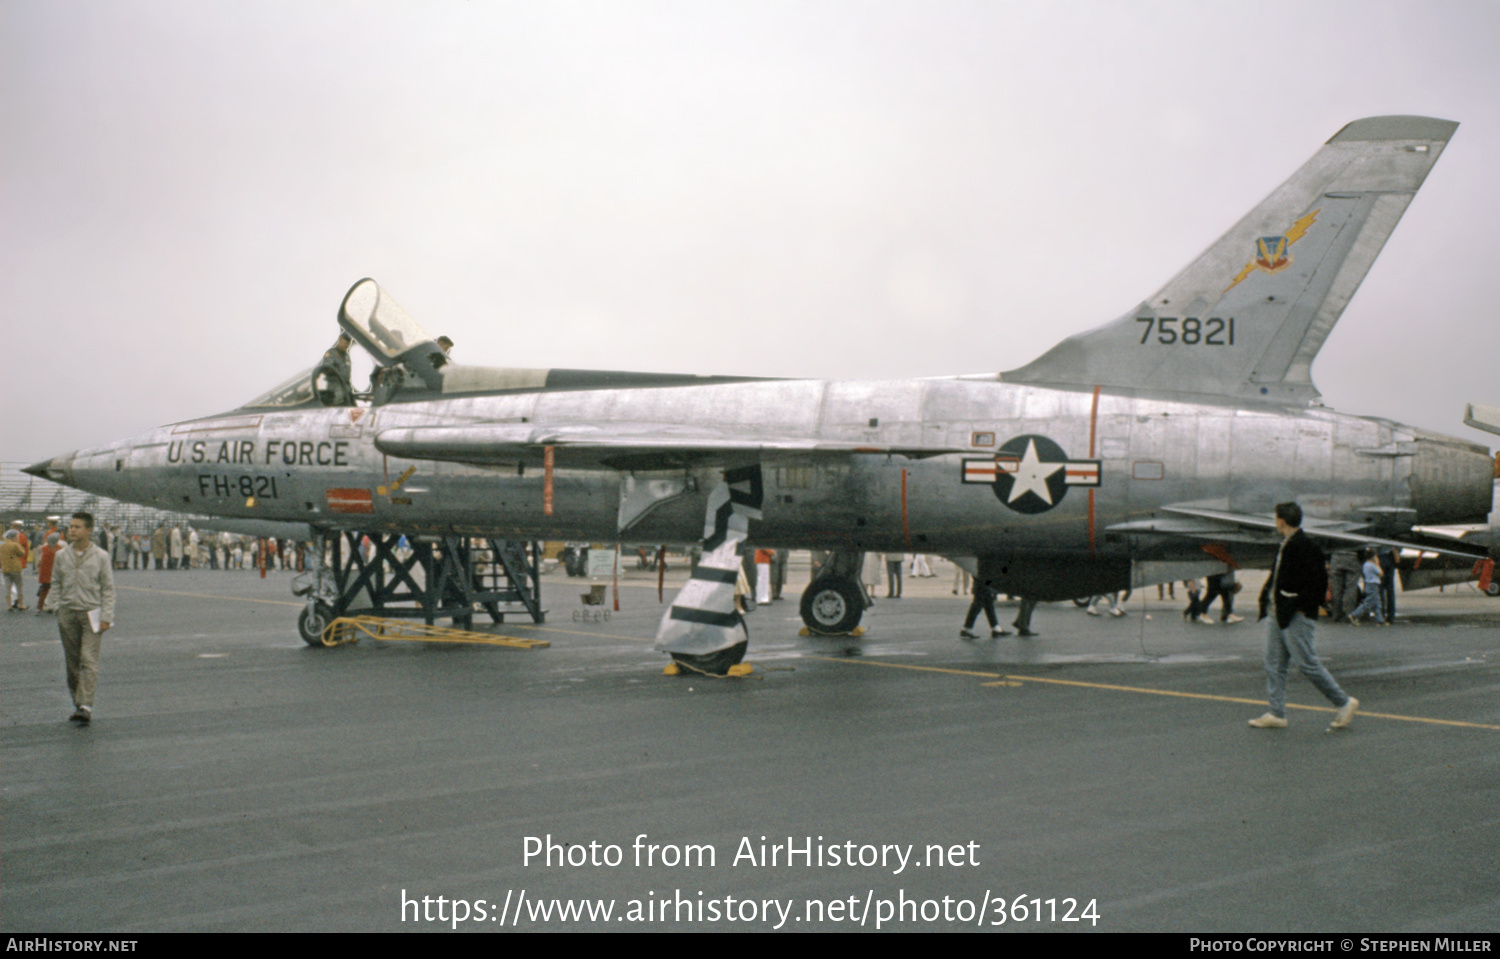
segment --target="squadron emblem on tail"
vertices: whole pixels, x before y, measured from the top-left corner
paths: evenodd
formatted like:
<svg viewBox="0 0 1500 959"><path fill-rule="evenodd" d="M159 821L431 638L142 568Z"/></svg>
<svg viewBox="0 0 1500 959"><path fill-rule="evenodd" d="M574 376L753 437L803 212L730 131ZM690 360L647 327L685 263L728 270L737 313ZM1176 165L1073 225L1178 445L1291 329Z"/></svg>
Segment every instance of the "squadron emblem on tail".
<svg viewBox="0 0 1500 959"><path fill-rule="evenodd" d="M1254 258L1244 266L1225 290L1232 289L1257 269L1270 274L1277 274L1292 264L1289 247L1302 237L1315 221L1320 210L1316 209L1295 222L1285 235L1262 237L1256 240Z"/></svg>

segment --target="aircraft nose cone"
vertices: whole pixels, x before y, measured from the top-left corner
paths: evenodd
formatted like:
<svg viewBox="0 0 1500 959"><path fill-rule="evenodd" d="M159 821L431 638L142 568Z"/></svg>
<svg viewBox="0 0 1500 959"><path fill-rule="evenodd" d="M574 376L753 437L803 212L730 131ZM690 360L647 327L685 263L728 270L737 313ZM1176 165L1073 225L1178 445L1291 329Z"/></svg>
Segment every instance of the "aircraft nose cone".
<svg viewBox="0 0 1500 959"><path fill-rule="evenodd" d="M71 484L71 464L76 453L70 453L39 462L23 468L23 472L41 478L60 483Z"/></svg>

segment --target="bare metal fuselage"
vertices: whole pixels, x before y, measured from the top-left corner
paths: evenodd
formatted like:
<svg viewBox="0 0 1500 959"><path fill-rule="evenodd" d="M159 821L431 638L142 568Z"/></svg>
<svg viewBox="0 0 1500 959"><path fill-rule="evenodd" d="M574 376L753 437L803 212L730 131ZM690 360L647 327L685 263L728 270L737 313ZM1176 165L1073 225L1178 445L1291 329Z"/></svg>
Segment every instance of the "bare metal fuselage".
<svg viewBox="0 0 1500 959"><path fill-rule="evenodd" d="M1371 509L1420 525L1482 521L1491 500L1491 461L1482 447L1382 420L1311 408L1264 407L1105 391L1051 389L982 378L862 382L766 381L667 388L533 392L391 404L373 409L246 410L165 427L52 462L53 477L95 493L182 511L310 523L321 528L687 544L703 539L705 503L723 464L560 467L553 474L553 511L544 512L545 478L540 455L484 465L389 457L376 449L375 436L392 429L494 423L566 424L663 423L889 448L939 446L956 452L926 456L769 452L758 456L765 482L763 518L752 530L757 546L928 552L955 556L1040 558L1080 574L1076 583L1029 591L1051 593L1112 584L1135 563L1205 560L1203 534L1179 536L1161 510L1169 506L1265 515L1276 502L1297 500L1311 518L1367 522ZM1023 512L1010 484L989 481L998 449L1021 436L1049 439L1070 463L1098 463L1093 485L1058 486ZM1222 536L1219 550L1250 566L1266 560L1268 537Z"/></svg>

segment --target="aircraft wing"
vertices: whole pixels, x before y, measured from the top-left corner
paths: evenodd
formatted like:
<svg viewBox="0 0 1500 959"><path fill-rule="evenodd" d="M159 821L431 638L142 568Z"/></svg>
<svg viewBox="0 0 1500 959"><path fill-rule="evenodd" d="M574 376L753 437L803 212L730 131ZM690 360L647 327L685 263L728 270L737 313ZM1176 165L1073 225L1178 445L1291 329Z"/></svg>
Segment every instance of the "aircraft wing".
<svg viewBox="0 0 1500 959"><path fill-rule="evenodd" d="M547 447L554 449L554 461L558 467L605 467L619 469L663 469L691 466L721 465L755 461L765 454L859 453L901 455L912 459L962 451L948 446L874 445L865 440L788 437L771 433L717 431L698 426L652 423L611 423L607 427L584 424L552 425L521 423L503 423L456 426L400 427L381 431L375 439L376 448L385 454L410 459L436 460L488 465L539 459Z"/></svg>
<svg viewBox="0 0 1500 959"><path fill-rule="evenodd" d="M1163 511L1173 515L1163 518L1137 521L1109 527L1110 531L1132 533L1156 533L1180 535L1223 541L1254 542L1275 542L1278 538L1273 517L1185 506L1165 506ZM1487 558L1482 546L1476 550L1453 549L1453 541L1421 535L1405 540L1383 538L1360 532L1365 527L1358 523L1321 521L1305 516L1302 529L1310 537L1352 547L1373 546L1388 546L1400 549L1411 548L1470 560Z"/></svg>
<svg viewBox="0 0 1500 959"><path fill-rule="evenodd" d="M1194 515L1169 515L1110 525L1106 529L1110 532L1132 534L1153 534L1194 538L1217 542L1263 544L1273 544L1278 540L1273 528L1269 533L1258 525L1242 524L1230 520Z"/></svg>

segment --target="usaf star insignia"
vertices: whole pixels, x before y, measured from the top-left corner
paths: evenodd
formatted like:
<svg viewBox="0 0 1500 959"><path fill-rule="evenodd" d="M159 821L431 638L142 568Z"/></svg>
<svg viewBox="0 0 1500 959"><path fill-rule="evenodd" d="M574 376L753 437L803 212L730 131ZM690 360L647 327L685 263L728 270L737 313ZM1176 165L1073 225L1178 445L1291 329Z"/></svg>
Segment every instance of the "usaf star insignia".
<svg viewBox="0 0 1500 959"><path fill-rule="evenodd" d="M1050 510L1062 500L1069 486L1100 486L1101 460L1071 460L1059 445L1044 436L1032 434L1010 439L992 457L963 460L962 482L991 484L997 499L1016 512L1032 514Z"/></svg>

